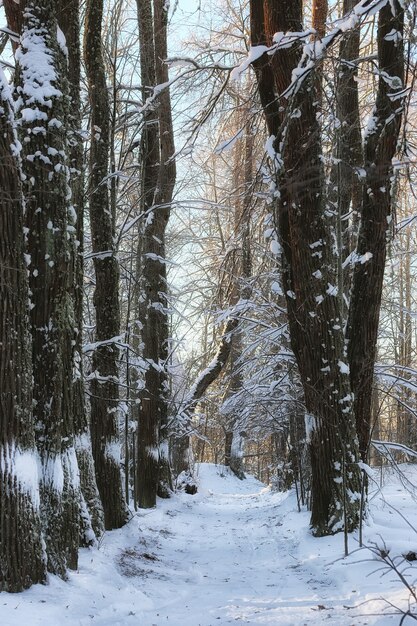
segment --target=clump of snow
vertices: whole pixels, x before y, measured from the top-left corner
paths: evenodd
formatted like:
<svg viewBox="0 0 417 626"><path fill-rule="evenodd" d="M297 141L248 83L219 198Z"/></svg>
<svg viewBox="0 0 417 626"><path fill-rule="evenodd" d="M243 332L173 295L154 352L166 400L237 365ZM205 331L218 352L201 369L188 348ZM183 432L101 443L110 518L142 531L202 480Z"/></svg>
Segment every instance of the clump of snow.
<svg viewBox="0 0 417 626"><path fill-rule="evenodd" d="M80 485L80 476L77 458L75 448L74 446L70 446L63 454L62 458L65 480L66 478L67 483L72 489L77 490Z"/></svg>
<svg viewBox="0 0 417 626"><path fill-rule="evenodd" d="M112 461L119 466L120 462L120 444L117 438L113 440L106 443L104 454L106 458Z"/></svg>
<svg viewBox="0 0 417 626"><path fill-rule="evenodd" d="M41 461L41 480L47 487L51 487L53 489L59 494L63 493L64 485L64 469L61 454L54 455L50 455Z"/></svg>
<svg viewBox="0 0 417 626"><path fill-rule="evenodd" d="M339 360L338 362L338 366L341 373L344 374L349 374L350 372L350 370L349 365Z"/></svg>
<svg viewBox="0 0 417 626"><path fill-rule="evenodd" d="M309 413L305 413L304 419L305 423L306 441L308 444L311 440L312 435L316 428L316 421L315 416Z"/></svg>
<svg viewBox="0 0 417 626"><path fill-rule="evenodd" d="M51 97L62 97L62 92L55 85L57 78L54 65L54 59L51 50L47 47L46 40L47 33L35 21L35 26L24 30L21 37L21 45L16 52L16 59L21 67L22 75L22 86L19 91L24 98L18 101L18 109L22 106L38 105L49 108L52 107ZM21 116L30 118L40 113L36 108L25 109L25 108L20 111Z"/></svg>
<svg viewBox="0 0 417 626"><path fill-rule="evenodd" d="M17 481L21 490L29 495L33 506L37 509L40 503L39 496L39 476L38 472L39 460L38 453L34 450L22 450L13 443L11 445L5 444L0 449L0 470L2 474L11 474Z"/></svg>

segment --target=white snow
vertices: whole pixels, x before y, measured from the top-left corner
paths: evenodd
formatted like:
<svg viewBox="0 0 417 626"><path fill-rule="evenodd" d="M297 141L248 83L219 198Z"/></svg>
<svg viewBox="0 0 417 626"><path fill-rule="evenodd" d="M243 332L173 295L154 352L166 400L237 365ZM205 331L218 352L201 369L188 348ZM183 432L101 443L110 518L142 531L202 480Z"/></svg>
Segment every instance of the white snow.
<svg viewBox="0 0 417 626"><path fill-rule="evenodd" d="M410 584L414 584L417 574L416 562L404 562L400 556L417 548L417 512L413 498L389 470L379 477L379 470L374 470L376 481L370 480L370 513L364 528L364 548L359 549L357 533L349 537L350 556L344 558L343 535L313 539L308 529L309 513L303 508L299 514L294 492L274 493L252 477L240 481L222 466L202 465L198 467L199 493L194 496L179 494L168 500L159 501L156 509L139 511L124 529L107 532L99 548L81 550L79 570L70 573L68 583L51 576L47 586L38 586L19 594L1 594L0 622L8 626L57 626L164 626L224 626L228 625L307 626L398 626L400 618L394 607L408 608L409 594L393 571L388 571L378 556L378 549L389 549L391 558L398 558ZM401 466L408 478L415 482L417 474L416 466ZM415 614L416 606L411 601L411 609ZM380 480L384 486L379 493Z"/></svg>
<svg viewBox="0 0 417 626"><path fill-rule="evenodd" d="M116 438L106 443L105 450L104 455L105 453L106 458L112 460L115 464L120 465L120 443Z"/></svg>
<svg viewBox="0 0 417 626"><path fill-rule="evenodd" d="M311 437L313 433L316 428L316 420L313 414L305 413L305 423L306 441L309 442L311 441Z"/></svg>
<svg viewBox="0 0 417 626"><path fill-rule="evenodd" d="M270 250L273 255L278 256L282 251L282 249L280 243L275 239L271 239L270 244Z"/></svg>
<svg viewBox="0 0 417 626"><path fill-rule="evenodd" d="M3 473L9 473L15 477L21 489L28 494L31 499L32 503L35 508L39 508L39 479L38 470L39 460L38 453L34 450L21 450L13 444L0 447L0 471ZM1 622L1 608L0 610L0 624Z"/></svg>
<svg viewBox="0 0 417 626"><path fill-rule="evenodd" d="M60 48L66 58L68 58L68 48L66 43L66 39L64 34L60 27L57 24L57 41Z"/></svg>
<svg viewBox="0 0 417 626"><path fill-rule="evenodd" d="M268 47L263 45L259 45L250 47L247 57L243 61L240 65L234 68L231 73L231 80L238 80L246 69L254 62L261 57L264 53L269 51Z"/></svg>
<svg viewBox="0 0 417 626"><path fill-rule="evenodd" d="M57 78L54 67L54 61L51 52L47 47L46 42L46 37L41 34L34 29L28 29L23 32L21 39L21 46L16 52L16 59L20 64L23 76L22 83L23 84L22 91L24 94L24 104L29 105L38 104L42 106L52 107L51 97L62 97L62 92L54 86ZM37 118L36 115L42 113L37 109L23 109L19 114L34 115L34 119L45 119L48 117L42 116Z"/></svg>
<svg viewBox="0 0 417 626"><path fill-rule="evenodd" d="M47 457L46 459L42 460L40 474L41 472L41 481L47 485L52 487L59 494L63 493L64 483L64 475L63 460L61 454L56 454L58 455Z"/></svg>
<svg viewBox="0 0 417 626"><path fill-rule="evenodd" d="M344 374L349 374L350 372L350 370L349 365L339 360L338 362L338 366L341 373Z"/></svg>

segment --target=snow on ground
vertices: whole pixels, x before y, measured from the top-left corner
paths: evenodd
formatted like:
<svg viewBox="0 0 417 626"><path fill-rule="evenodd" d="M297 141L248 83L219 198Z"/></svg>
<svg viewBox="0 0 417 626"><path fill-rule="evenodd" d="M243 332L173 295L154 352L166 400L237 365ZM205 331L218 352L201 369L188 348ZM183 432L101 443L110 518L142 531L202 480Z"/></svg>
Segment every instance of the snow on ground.
<svg viewBox="0 0 417 626"><path fill-rule="evenodd" d="M199 465L199 491L197 495L178 494L169 500L159 501L157 509L139 511L125 528L106 534L98 550L81 550L79 571L70 574L68 583L51 576L48 586L36 586L22 594L0 594L0 626L67 626L220 626L228 624L283 626L315 626L326 624L337 626L399 625L401 616L386 601L407 609L409 593L392 570L387 570L370 549L359 550L356 535L349 538L351 555L343 558L343 536L314 539L308 531L309 512L298 513L294 493L274 493L253 478L241 482L221 466ZM371 497L371 513L364 530L365 543L372 547L372 542L389 549L392 557L417 550L417 504L392 472L384 476L383 496L375 488ZM405 562L410 584L417 580L417 564ZM403 466L407 476L417 484L417 466ZM406 626L415 622L409 617L402 623Z"/></svg>

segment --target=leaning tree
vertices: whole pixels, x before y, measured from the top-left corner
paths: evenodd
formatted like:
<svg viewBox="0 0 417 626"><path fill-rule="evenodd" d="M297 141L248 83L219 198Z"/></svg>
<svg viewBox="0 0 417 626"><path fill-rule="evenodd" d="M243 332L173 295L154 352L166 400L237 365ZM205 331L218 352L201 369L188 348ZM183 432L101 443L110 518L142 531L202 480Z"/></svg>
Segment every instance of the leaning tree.
<svg viewBox="0 0 417 626"><path fill-rule="evenodd" d="M404 13L401 3L362 1L353 8L351 2L344 5L351 12L323 40L304 32L302 1L251 0L252 63L257 77L259 94L271 142L275 186L275 221L282 248L283 281L287 304L291 341L303 385L306 410L306 423L312 467L312 529L318 535L332 533L342 528L353 529L358 525L360 483L358 433L361 453L364 459L370 438L370 400L386 249L386 230L392 202L391 186L392 164L401 123L404 70L402 38ZM373 115L374 124L365 141L363 166L365 178L360 206L361 219L348 321L347 337L344 331L344 299L340 289L340 257L342 250L340 242L338 209L352 203L352 191L344 187L337 203L327 187L327 174L324 166L322 129L319 119L321 76L319 68L327 49L341 38L341 53L351 57L356 49L352 31L359 27L361 19L379 10L377 38L379 82ZM343 123L347 123L346 99L355 105L356 92L352 87L357 70L340 58L337 64L338 82L345 90L338 107ZM337 157L353 172L358 165L357 135L339 132ZM357 124L356 109L353 105L352 123ZM392 32L398 33L398 37L387 36ZM342 42L350 39L350 48Z"/></svg>

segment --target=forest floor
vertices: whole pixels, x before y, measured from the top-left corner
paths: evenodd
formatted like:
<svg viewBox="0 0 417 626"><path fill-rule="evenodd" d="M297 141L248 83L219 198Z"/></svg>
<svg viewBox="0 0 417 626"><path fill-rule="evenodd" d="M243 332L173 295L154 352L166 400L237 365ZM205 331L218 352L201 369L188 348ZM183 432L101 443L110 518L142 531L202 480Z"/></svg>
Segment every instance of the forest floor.
<svg viewBox="0 0 417 626"><path fill-rule="evenodd" d="M35 587L21 594L1 594L0 599L0 626L220 626L228 624L283 626L323 625L352 626L373 625L384 626L400 624L401 616L396 607L406 610L410 607L417 617L417 603L410 604L410 594L395 572L375 555L374 546L389 550L389 557L395 560L412 586L417 579L417 563L405 561L401 555L417 550L417 506L411 485L405 490L404 479L417 484L417 466L401 466L407 478L401 479L392 469L384 473L381 490L379 472L374 473L378 487L372 487L369 518L364 528L364 542L368 547L359 549L356 534L349 537L350 556L344 559L343 535L317 539L312 537L308 529L309 515L307 511L298 512L294 493L274 493L252 477L240 482L223 467L206 464L199 466L199 491L197 495L178 494L169 500L159 501L157 509L138 512L124 529L107 533L98 549L81 550L79 571L71 573L67 583L51 576L48 585ZM403 621L404 626L415 622L411 616Z"/></svg>

